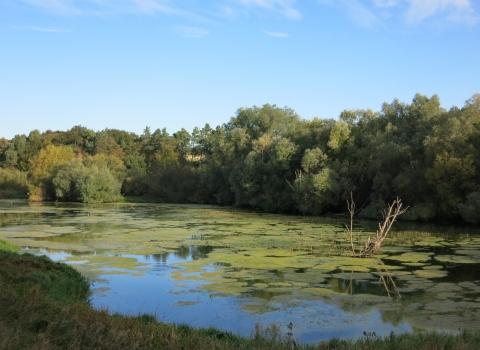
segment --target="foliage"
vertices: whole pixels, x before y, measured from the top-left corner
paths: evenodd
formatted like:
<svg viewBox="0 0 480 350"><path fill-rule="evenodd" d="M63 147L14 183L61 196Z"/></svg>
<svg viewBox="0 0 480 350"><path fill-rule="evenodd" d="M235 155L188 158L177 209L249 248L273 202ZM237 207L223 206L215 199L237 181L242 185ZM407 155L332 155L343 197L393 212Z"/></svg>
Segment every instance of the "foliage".
<svg viewBox="0 0 480 350"><path fill-rule="evenodd" d="M466 193L473 188L475 184L473 180L475 174L475 170L472 157L468 155L462 158L453 157L444 151L436 156L433 167L426 171L425 176L430 185L435 187L437 195L441 199L440 208L447 212L452 211L456 211L458 206L465 197Z"/></svg>
<svg viewBox="0 0 480 350"><path fill-rule="evenodd" d="M93 156L87 156L83 161L86 167L90 168L95 165L97 168L101 168L106 167L115 178L121 183L125 180L126 174L126 167L123 161L114 155L97 154Z"/></svg>
<svg viewBox="0 0 480 350"><path fill-rule="evenodd" d="M132 191L132 187L137 192L127 192L130 194L144 194L141 186L146 184L148 187L148 194L152 195L166 202L175 203L183 203L187 202L194 203L204 203L205 201L202 197L201 190L198 186L200 179L200 175L199 170L173 161L165 164L159 163L155 163L150 176L148 179L142 178L142 174L137 174L137 180L145 182L140 182L135 185L127 182L125 190Z"/></svg>
<svg viewBox="0 0 480 350"><path fill-rule="evenodd" d="M480 191L476 191L471 193L466 196L466 202L459 204L459 208L461 215L465 221L472 223L476 223L480 222Z"/></svg>
<svg viewBox="0 0 480 350"><path fill-rule="evenodd" d="M102 135L97 141L96 147L95 148L95 152L98 156L98 154L103 154L109 156L114 156L120 158L122 158L125 154L125 153L121 147L117 143L113 136L109 136L108 134L106 135Z"/></svg>
<svg viewBox="0 0 480 350"><path fill-rule="evenodd" d="M114 202L121 198L120 191L121 185L110 172L107 167L98 168L94 166L89 169L86 175L79 184L79 188L82 195L82 202L89 203Z"/></svg>
<svg viewBox="0 0 480 350"><path fill-rule="evenodd" d="M59 166L69 163L75 156L73 150L70 146L59 146L49 145L43 149L36 155L30 159L30 165L31 169L29 173L29 178L32 185L31 195L31 199L35 200L45 198L54 198L54 190L52 180ZM33 197L40 194L41 198ZM35 189L40 189L40 191L35 191Z"/></svg>
<svg viewBox="0 0 480 350"><path fill-rule="evenodd" d="M106 166L99 168L95 165L87 167L79 160L75 159L70 162L60 167L52 181L54 185L57 198L68 201L79 201L87 203L92 203L113 202L120 199L120 190L121 184L113 175Z"/></svg>
<svg viewBox="0 0 480 350"><path fill-rule="evenodd" d="M239 109L227 123L213 128L207 124L202 128L194 128L192 133L182 129L170 135L166 129L151 130L148 126L141 135L114 129L107 129L97 132L78 125L67 131L33 131L27 135L16 135L12 140L0 139L0 167L28 172L30 198L37 200L57 198L52 180L60 167L76 157L89 169L106 167L121 184L123 192L128 195L144 195L166 201L236 205L270 212L301 213L308 215L345 212L350 191L354 191L356 203L362 203L362 217L379 219L381 213L378 209L398 196L411 208L402 218L406 220L462 219L472 223L476 206L473 194L480 185L480 94L475 94L461 107L453 107L448 111L442 108L439 97L416 94L409 104L395 99L390 103L384 103L380 111L364 110L344 110L337 120L316 118L304 121L291 109L268 104Z"/></svg>
<svg viewBox="0 0 480 350"><path fill-rule="evenodd" d="M4 169L0 168L0 198L26 198L28 192L27 173L26 173L14 168L8 168Z"/></svg>
<svg viewBox="0 0 480 350"><path fill-rule="evenodd" d="M126 173L126 177L122 187L122 193L127 196L137 196L147 194L149 191L149 187L147 182L148 176L145 170L138 169L134 168L135 169L128 169Z"/></svg>

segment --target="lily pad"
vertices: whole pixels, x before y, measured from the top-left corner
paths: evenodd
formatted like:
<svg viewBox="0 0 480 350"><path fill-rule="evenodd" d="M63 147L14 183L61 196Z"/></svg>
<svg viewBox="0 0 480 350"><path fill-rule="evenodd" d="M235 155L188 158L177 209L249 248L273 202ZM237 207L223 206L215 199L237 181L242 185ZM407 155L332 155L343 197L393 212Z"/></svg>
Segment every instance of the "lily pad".
<svg viewBox="0 0 480 350"><path fill-rule="evenodd" d="M435 260L443 263L464 264L475 264L480 262L476 259L461 255L437 255L436 257L435 255Z"/></svg>
<svg viewBox="0 0 480 350"><path fill-rule="evenodd" d="M448 275L448 271L431 269L424 270L426 269L420 269L422 270L417 270L413 272L416 275L426 278L439 278L444 277Z"/></svg>
<svg viewBox="0 0 480 350"><path fill-rule="evenodd" d="M341 273L331 274L332 278L345 279L362 280L373 279L375 278L372 274L368 273L356 272L347 273L349 272L345 272Z"/></svg>
<svg viewBox="0 0 480 350"><path fill-rule="evenodd" d="M360 266L348 265L346 266L340 266L338 267L346 273L351 272L369 272L370 270L370 268L365 266Z"/></svg>
<svg viewBox="0 0 480 350"><path fill-rule="evenodd" d="M408 262L412 263L417 262L426 262L431 260L431 256L435 254L428 252L410 252L408 253L404 253L400 255L396 256L390 256L389 259L404 262Z"/></svg>

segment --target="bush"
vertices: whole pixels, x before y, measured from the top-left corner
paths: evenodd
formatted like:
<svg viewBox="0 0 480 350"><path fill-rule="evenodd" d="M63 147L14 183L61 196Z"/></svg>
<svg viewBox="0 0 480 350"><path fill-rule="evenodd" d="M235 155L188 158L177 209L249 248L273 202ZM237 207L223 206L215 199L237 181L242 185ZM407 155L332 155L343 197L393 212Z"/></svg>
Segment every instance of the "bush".
<svg viewBox="0 0 480 350"><path fill-rule="evenodd" d="M29 160L30 165L29 180L31 184L30 199L36 201L38 200L51 199L55 197L55 190L52 181L58 170L63 165L67 164L76 157L71 146L59 146L49 145Z"/></svg>
<svg viewBox="0 0 480 350"><path fill-rule="evenodd" d="M4 169L0 168L0 198L27 198L28 194L27 177L27 173L21 171L16 169Z"/></svg>
<svg viewBox="0 0 480 350"><path fill-rule="evenodd" d="M97 203L118 201L121 198L120 191L121 184L106 167L97 168L95 165L89 168L85 167L80 160L72 160L70 163L61 167L52 181L54 185L57 198L68 201L79 201L87 203Z"/></svg>
<svg viewBox="0 0 480 350"><path fill-rule="evenodd" d="M85 177L78 183L78 187L81 194L81 202L90 203L113 202L121 199L120 190L121 186L120 182L114 177L106 167L98 168L95 166L89 169Z"/></svg>
<svg viewBox="0 0 480 350"><path fill-rule="evenodd" d="M90 168L95 166L99 169L106 167L115 178L121 183L125 180L126 174L126 168L122 160L115 156L111 155L99 154L94 155L86 157L83 162L86 167Z"/></svg>
<svg viewBox="0 0 480 350"><path fill-rule="evenodd" d="M138 196L143 195L148 193L149 189L147 182L148 177L145 171L140 169L127 169L127 175L123 184L122 194L129 195Z"/></svg>
<svg viewBox="0 0 480 350"><path fill-rule="evenodd" d="M195 202L195 199L200 201L202 196L199 195L201 183L200 174L198 170L187 165L183 165L177 162L171 162L155 166L152 170L152 174L146 181L148 186L149 194L160 198L165 201L175 203Z"/></svg>
<svg viewBox="0 0 480 350"><path fill-rule="evenodd" d="M80 159L73 159L67 164L60 167L52 181L55 189L55 193L57 198L65 201L82 201L82 194L78 185L81 180L87 175L88 170L83 164Z"/></svg>
<svg viewBox="0 0 480 350"><path fill-rule="evenodd" d="M460 213L464 220L468 222L477 224L480 220L480 192L473 192L467 195L467 199L465 203L461 203L459 206Z"/></svg>
<svg viewBox="0 0 480 350"><path fill-rule="evenodd" d="M399 220L412 221L417 221L415 220L423 221L427 221L434 218L436 213L436 208L434 204L429 202L423 202L419 203L415 203Z"/></svg>
<svg viewBox="0 0 480 350"><path fill-rule="evenodd" d="M363 219L380 220L383 218L383 212L387 206L385 202L380 199L376 199L378 200L373 200L364 210L359 213L359 217Z"/></svg>

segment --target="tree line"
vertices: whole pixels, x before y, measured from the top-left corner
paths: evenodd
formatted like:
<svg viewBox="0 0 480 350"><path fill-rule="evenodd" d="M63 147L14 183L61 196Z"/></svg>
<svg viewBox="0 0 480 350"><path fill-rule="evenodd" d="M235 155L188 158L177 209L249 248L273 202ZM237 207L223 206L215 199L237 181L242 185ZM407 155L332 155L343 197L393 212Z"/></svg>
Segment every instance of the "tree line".
<svg viewBox="0 0 480 350"><path fill-rule="evenodd" d="M0 138L0 197L8 198L27 196L32 200L78 201L91 203L118 201L124 196L145 196L153 200L175 203L204 203L241 206L276 213L298 213L309 215L345 212L351 191L356 203L362 204L360 215L366 218L379 218L386 204L399 196L410 208L403 218L411 220L451 219L479 223L480 217L480 94L474 94L462 107L442 108L437 94L429 97L417 93L410 104L396 100L390 103L384 103L380 111L364 110L344 110L337 119L303 119L291 109L267 104L261 107L240 108L228 123L213 128L207 124L202 128L195 127L191 133L184 129L170 135L165 129L152 131L148 126L141 135L121 130L107 129L97 132L82 126L76 126L67 131L32 131L27 135L17 135L11 140Z"/></svg>

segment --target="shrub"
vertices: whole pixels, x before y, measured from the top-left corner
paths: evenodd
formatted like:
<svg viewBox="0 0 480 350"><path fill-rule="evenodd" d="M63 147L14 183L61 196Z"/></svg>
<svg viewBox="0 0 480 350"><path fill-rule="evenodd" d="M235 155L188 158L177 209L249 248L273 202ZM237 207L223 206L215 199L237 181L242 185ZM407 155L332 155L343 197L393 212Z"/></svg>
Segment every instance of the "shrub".
<svg viewBox="0 0 480 350"><path fill-rule="evenodd" d="M99 168L95 166L88 168L83 165L80 160L72 160L70 163L61 167L52 181L54 185L57 198L69 201L79 201L87 203L97 203L118 201L121 198L120 191L121 184L112 174L107 167L103 167Z"/></svg>
<svg viewBox="0 0 480 350"><path fill-rule="evenodd" d="M147 182L148 177L145 171L138 169L128 169L126 178L123 184L123 188L122 190L124 195L132 195L136 196L143 195L148 193L149 189Z"/></svg>
<svg viewBox="0 0 480 350"><path fill-rule="evenodd" d="M95 166L99 169L106 167L115 178L121 183L125 180L126 174L126 168L122 160L114 155L97 154L95 155L86 157L83 162L86 167L90 168Z"/></svg>
<svg viewBox="0 0 480 350"><path fill-rule="evenodd" d="M0 168L0 198L26 198L28 193L27 178L27 173L21 171L16 169L6 169Z"/></svg>
<svg viewBox="0 0 480 350"><path fill-rule="evenodd" d="M77 185L81 195L81 202L90 203L113 202L119 200L121 197L120 191L121 185L119 181L114 177L106 167L98 168L95 166L89 169L85 177L81 178Z"/></svg>
<svg viewBox="0 0 480 350"><path fill-rule="evenodd" d="M478 223L480 220L480 192L473 192L467 195L467 199L465 203L461 203L459 206L460 213L464 220L471 223Z"/></svg>

